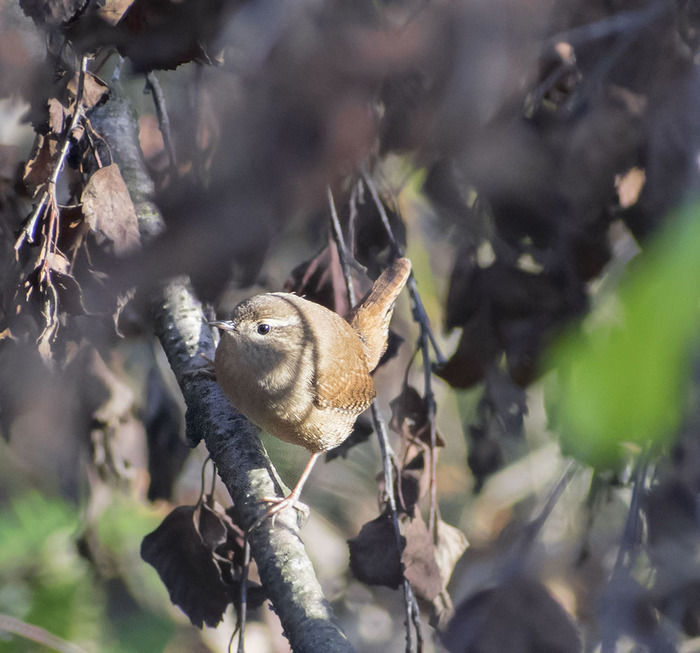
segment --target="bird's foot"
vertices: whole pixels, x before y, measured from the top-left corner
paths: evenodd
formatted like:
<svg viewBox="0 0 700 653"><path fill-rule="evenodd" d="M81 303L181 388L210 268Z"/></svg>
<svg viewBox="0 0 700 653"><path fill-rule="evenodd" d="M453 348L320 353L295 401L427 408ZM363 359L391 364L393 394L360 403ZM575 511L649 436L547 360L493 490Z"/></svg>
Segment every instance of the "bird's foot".
<svg viewBox="0 0 700 653"><path fill-rule="evenodd" d="M274 526L274 517L283 510L288 508L292 508L298 511L302 517L302 521L300 528L305 525L309 517L310 511L307 505L300 501L298 497L292 493L285 498L275 497L266 497L261 500L265 503L273 504L249 529L251 532L270 517Z"/></svg>

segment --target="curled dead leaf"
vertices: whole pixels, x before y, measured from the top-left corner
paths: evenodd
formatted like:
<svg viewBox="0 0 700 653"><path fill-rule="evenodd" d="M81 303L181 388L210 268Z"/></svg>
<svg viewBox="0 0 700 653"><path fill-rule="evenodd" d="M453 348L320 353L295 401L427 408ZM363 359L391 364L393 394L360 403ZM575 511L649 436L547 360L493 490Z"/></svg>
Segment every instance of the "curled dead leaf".
<svg viewBox="0 0 700 653"><path fill-rule="evenodd" d="M437 529L437 541L435 555L436 562L440 571L443 587L447 586L455 566L457 562L464 553L469 545L467 538L461 530L439 519Z"/></svg>
<svg viewBox="0 0 700 653"><path fill-rule="evenodd" d="M404 568L404 574L411 584L417 596L430 602L437 597L444 587L436 560L436 553L432 534L428 529L421 515L417 514L414 518L403 517L402 522L406 525L404 534L406 542L401 558Z"/></svg>
<svg viewBox="0 0 700 653"><path fill-rule="evenodd" d="M82 193L81 199L86 222L99 238L109 241L116 255L121 255L127 253L138 247L140 243L137 215L126 185L116 164L112 164L97 170L89 179Z"/></svg>
<svg viewBox="0 0 700 653"><path fill-rule="evenodd" d="M141 547L141 558L154 567L168 590L172 602L180 607L194 625L202 629L203 624L214 627L219 623L230 600L228 589L223 583L220 570L212 557L212 549L203 540L198 530L197 519L199 512L195 506L181 506L174 509L164 520L158 528L143 539Z"/></svg>

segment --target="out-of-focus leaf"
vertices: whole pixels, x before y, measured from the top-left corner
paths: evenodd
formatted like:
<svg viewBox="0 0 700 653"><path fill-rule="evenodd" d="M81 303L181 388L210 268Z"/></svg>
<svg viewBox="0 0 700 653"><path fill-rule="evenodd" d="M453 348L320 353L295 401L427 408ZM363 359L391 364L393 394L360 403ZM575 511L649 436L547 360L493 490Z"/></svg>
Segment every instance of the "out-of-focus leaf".
<svg viewBox="0 0 700 653"><path fill-rule="evenodd" d="M500 345L494 332L489 314L487 309L483 308L464 324L463 331L457 349L448 361L442 366L436 370L436 374L443 379L453 387L461 389L470 388L483 379L488 361L497 354Z"/></svg>
<svg viewBox="0 0 700 653"><path fill-rule="evenodd" d="M359 581L372 585L384 585L394 589L399 587L403 579L401 561L396 546L396 542L390 514L386 512L375 519L365 524L358 535L348 541L350 556L350 568L353 574Z"/></svg>
<svg viewBox="0 0 700 653"><path fill-rule="evenodd" d="M21 0L20 5L27 16L33 19L38 26L57 27L68 22L76 16L84 7L87 3L87 0Z"/></svg>
<svg viewBox="0 0 700 653"><path fill-rule="evenodd" d="M134 0L104 0L96 9L97 14L107 23L115 26L134 2Z"/></svg>
<svg viewBox="0 0 700 653"><path fill-rule="evenodd" d="M511 653L575 653L581 650L581 642L575 625L562 607L539 582L522 579L515 579L495 588L482 591L469 598L460 605L443 638L443 642L450 653L481 653L501 651Z"/></svg>
<svg viewBox="0 0 700 653"><path fill-rule="evenodd" d="M622 442L665 442L680 424L691 362L698 343L700 280L700 259L697 255L700 239L699 207L695 205L685 210L630 267L619 293L619 302L614 320L597 324L584 334L576 327L554 349L554 361L561 371L561 433L565 451L583 461L601 467L609 466L617 460Z"/></svg>
<svg viewBox="0 0 700 653"><path fill-rule="evenodd" d="M616 176L616 187L618 194L619 204L622 209L627 209L636 203L643 188L646 180L646 175L644 170L637 167L634 167L623 174Z"/></svg>
<svg viewBox="0 0 700 653"><path fill-rule="evenodd" d="M159 498L171 499L174 482L181 471L190 450L180 435L182 418L179 407L168 390L158 370L154 367L148 372L146 404L143 418L148 446L148 468L150 479L147 498L152 501Z"/></svg>

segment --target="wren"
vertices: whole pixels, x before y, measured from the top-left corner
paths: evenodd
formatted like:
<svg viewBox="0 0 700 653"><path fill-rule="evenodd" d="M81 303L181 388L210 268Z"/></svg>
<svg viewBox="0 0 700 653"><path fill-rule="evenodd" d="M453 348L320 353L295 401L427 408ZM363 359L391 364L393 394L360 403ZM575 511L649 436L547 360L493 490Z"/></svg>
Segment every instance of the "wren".
<svg viewBox="0 0 700 653"><path fill-rule="evenodd" d="M302 488L319 456L342 443L352 432L357 416L368 408L376 395L371 375L386 349L390 321L396 299L409 277L411 266L409 259L399 258L381 274L366 297L353 311L348 321L323 306L290 293L261 294L244 301L233 310L230 320L209 322L221 330L221 339L217 349L214 364L217 381L234 406L256 426L284 441L303 446L313 454L289 497L265 499L274 505L254 526L287 507L296 507Z"/></svg>

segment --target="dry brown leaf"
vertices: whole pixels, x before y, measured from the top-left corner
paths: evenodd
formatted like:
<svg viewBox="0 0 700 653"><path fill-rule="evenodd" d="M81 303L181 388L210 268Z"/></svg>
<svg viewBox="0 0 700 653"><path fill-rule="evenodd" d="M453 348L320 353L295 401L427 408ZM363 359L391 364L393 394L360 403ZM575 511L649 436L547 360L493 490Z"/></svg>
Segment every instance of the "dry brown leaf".
<svg viewBox="0 0 700 653"><path fill-rule="evenodd" d="M84 77L84 85L81 103L85 111L89 111L96 106L103 103L108 99L109 93L109 86L93 73L87 72ZM77 73L68 84L67 88L72 97L76 97L77 93L79 79Z"/></svg>
<svg viewBox="0 0 700 653"><path fill-rule="evenodd" d="M62 133L66 122L66 109L57 98L49 98L48 102L49 124L50 130L57 135Z"/></svg>
<svg viewBox="0 0 700 653"><path fill-rule="evenodd" d="M72 275L52 270L51 275L51 279L58 297L58 308L61 313L66 313L70 315L82 315L87 314L82 302L82 292L79 284Z"/></svg>
<svg viewBox="0 0 700 653"><path fill-rule="evenodd" d="M0 330L0 341L8 339L10 340L17 341L18 339L12 333L9 327L5 327L1 332Z"/></svg>
<svg viewBox="0 0 700 653"><path fill-rule="evenodd" d="M56 136L50 136L38 135L32 154L25 167L23 179L28 191L33 198L46 183L52 172L52 165L56 160L58 156L58 150Z"/></svg>
<svg viewBox="0 0 700 653"><path fill-rule="evenodd" d="M336 247L333 243L326 246L315 256L311 260L303 262L292 271L289 278L285 283L285 291L295 293L320 304L344 316L349 315L350 309L347 298L346 286ZM355 290L358 298L372 287L366 278L362 279L354 278Z"/></svg>
<svg viewBox="0 0 700 653"><path fill-rule="evenodd" d="M441 520L440 520L437 527L438 539L435 552L435 557L441 576L443 587L447 586L455 566L469 545L467 538L461 530Z"/></svg>
<svg viewBox="0 0 700 653"><path fill-rule="evenodd" d="M401 560L404 566L404 575L410 582L417 596L430 602L439 595L443 588L440 570L436 561L436 553L431 532L428 529L421 515L419 513L416 517L408 520L405 530L406 545L401 556Z"/></svg>
<svg viewBox="0 0 700 653"><path fill-rule="evenodd" d="M90 228L98 235L106 239L112 243L115 254L122 255L138 247L140 243L140 235L138 229L138 221L134 206L117 164L112 164L96 171L89 179L83 191L81 198L85 219Z"/></svg>
<svg viewBox="0 0 700 653"><path fill-rule="evenodd" d="M126 12L134 2L134 0L105 0L97 9L97 14L107 23L114 26L121 20Z"/></svg>

